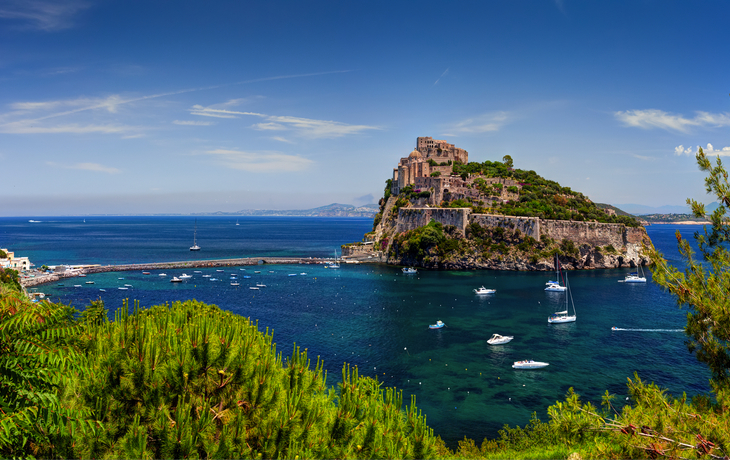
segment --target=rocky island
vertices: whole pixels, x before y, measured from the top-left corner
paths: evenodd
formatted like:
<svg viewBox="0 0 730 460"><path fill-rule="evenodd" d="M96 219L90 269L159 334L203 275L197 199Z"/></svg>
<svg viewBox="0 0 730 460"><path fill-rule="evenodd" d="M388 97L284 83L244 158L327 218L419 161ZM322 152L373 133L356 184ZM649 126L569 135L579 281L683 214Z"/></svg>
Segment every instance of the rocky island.
<svg viewBox="0 0 730 460"><path fill-rule="evenodd" d="M608 206L600 207L581 193L540 176L534 171L514 169L512 157L506 156L500 161L468 162L468 152L444 141L419 136L415 149L394 168L392 178L387 180L379 211L375 217L373 231L366 234L363 241L342 246L342 254L347 257L370 256L390 264L449 269L553 270L555 256L566 269L591 269L633 267L650 262L642 253L642 245L652 244L645 230L634 217Z"/></svg>

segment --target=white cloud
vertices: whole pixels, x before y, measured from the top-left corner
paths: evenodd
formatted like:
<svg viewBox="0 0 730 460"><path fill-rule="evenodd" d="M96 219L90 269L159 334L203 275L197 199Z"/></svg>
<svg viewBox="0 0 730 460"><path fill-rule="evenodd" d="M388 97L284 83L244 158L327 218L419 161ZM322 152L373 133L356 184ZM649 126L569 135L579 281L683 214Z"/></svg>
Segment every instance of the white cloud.
<svg viewBox="0 0 730 460"><path fill-rule="evenodd" d="M274 140L282 142L291 144L295 144L295 142L279 136L275 136L271 139Z"/></svg>
<svg viewBox="0 0 730 460"><path fill-rule="evenodd" d="M189 126L209 126L214 124L213 122L203 121L181 120L175 120L171 123L178 125Z"/></svg>
<svg viewBox="0 0 730 460"><path fill-rule="evenodd" d="M481 115L476 117L464 119L449 126L448 129L452 136L456 136L460 134L468 134L490 132L494 132L500 129L511 120L511 116L508 112L500 111Z"/></svg>
<svg viewBox="0 0 730 460"><path fill-rule="evenodd" d="M249 152L237 150L220 149L205 152L206 154L217 157L219 161L228 167L234 169L238 169L251 172L292 172L304 170L311 165L313 161L297 155L290 155L277 152Z"/></svg>
<svg viewBox="0 0 730 460"><path fill-rule="evenodd" d="M688 147L685 149L683 145L678 145L680 146L675 147L675 155L679 156L684 155L682 154L688 155L692 154L698 150L693 150L692 147Z"/></svg>
<svg viewBox="0 0 730 460"><path fill-rule="evenodd" d="M381 129L375 126L359 125L352 125L340 122L297 117L268 115L254 112L243 112L224 109L218 109L213 106L206 107L199 105L195 105L188 111L193 115L222 118L237 118L241 115L253 116L264 118L265 122L253 124L251 127L257 130L268 131L292 131L301 136L311 138L333 138L360 133L369 130Z"/></svg>
<svg viewBox="0 0 730 460"><path fill-rule="evenodd" d="M730 146L715 149L711 143L708 143L706 147L702 149L704 153L711 156L730 156ZM701 146L691 147L687 147L686 150L682 144L674 148L675 155L679 156L683 155L695 155L699 150Z"/></svg>
<svg viewBox="0 0 730 460"><path fill-rule="evenodd" d="M100 164L87 162L83 163L78 163L74 165L63 165L53 162L47 162L46 164L53 167L67 169L86 170L84 171L101 172L111 174L117 174L123 172L117 168L104 166Z"/></svg>
<svg viewBox="0 0 730 460"><path fill-rule="evenodd" d="M713 114L705 112L696 112L695 118L688 118L681 115L675 115L659 110L652 109L648 110L632 110L615 112L615 117L627 126L648 129L657 128L684 133L689 132L691 128L696 127L706 128L730 126L730 114L725 113L719 114Z"/></svg>
<svg viewBox="0 0 730 460"><path fill-rule="evenodd" d="M0 125L0 132L11 134L60 134L64 133L77 134L86 134L95 133L110 134L125 133L139 129L131 126L114 124L98 125L89 124L85 125L75 124L69 124L50 126L44 126L39 123L35 123L33 119L25 121L9 123Z"/></svg>
<svg viewBox="0 0 730 460"><path fill-rule="evenodd" d="M48 32L66 29L73 26L73 18L81 11L91 6L86 2L71 0L6 0L0 8L0 18L15 20L19 20L23 28L29 28L43 30Z"/></svg>

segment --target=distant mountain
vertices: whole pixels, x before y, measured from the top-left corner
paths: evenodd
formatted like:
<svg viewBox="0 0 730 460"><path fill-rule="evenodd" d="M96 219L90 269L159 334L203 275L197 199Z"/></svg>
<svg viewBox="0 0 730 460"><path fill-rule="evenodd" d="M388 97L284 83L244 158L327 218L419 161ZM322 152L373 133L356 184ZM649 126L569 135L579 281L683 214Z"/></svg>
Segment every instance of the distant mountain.
<svg viewBox="0 0 730 460"><path fill-rule="evenodd" d="M614 206L634 215L666 214L687 214L691 213L690 207L686 205L666 205L657 207L653 207L636 204L616 204ZM717 202L704 205L706 212L710 213L719 206Z"/></svg>
<svg viewBox="0 0 730 460"><path fill-rule="evenodd" d="M316 217L365 217L372 218L379 210L379 205L375 204L369 204L357 207L352 205L346 204L334 203L312 209L296 210L243 210L236 212L200 213L200 215L224 215L247 216L293 216Z"/></svg>

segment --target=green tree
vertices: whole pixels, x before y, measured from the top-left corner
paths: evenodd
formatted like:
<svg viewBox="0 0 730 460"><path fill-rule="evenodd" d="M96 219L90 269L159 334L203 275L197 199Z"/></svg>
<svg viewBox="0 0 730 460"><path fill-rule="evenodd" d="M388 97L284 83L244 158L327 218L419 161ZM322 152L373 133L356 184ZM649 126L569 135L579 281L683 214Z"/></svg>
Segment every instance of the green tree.
<svg viewBox="0 0 730 460"><path fill-rule="evenodd" d="M512 168L513 166L513 160L511 156L509 155L505 155L502 159L502 161L508 168Z"/></svg>
<svg viewBox="0 0 730 460"><path fill-rule="evenodd" d="M715 196L720 204L710 217L712 227L705 226L704 233L698 232L694 235L704 262L697 258L688 241L684 240L678 230L676 234L679 251L685 266L683 272L668 263L654 247L650 248L649 254L653 262L652 272L654 281L674 295L680 307L688 307L687 323L685 331L689 339L687 343L689 350L694 353L698 360L708 366L712 374L711 385L719 400L724 399L730 404L730 295L730 255L726 245L730 238L730 227L727 223L727 216L730 205L730 186L727 173L719 156L714 166L700 147L696 157L699 168L709 174L705 181L707 193ZM687 202L696 217L705 217L704 205L688 198Z"/></svg>

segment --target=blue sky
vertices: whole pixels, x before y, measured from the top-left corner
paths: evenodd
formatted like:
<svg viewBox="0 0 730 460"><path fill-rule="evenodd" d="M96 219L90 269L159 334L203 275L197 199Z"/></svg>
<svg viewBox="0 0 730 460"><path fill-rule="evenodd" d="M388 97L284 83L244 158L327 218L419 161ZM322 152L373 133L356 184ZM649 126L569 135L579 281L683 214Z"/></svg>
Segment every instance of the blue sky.
<svg viewBox="0 0 730 460"><path fill-rule="evenodd" d="M472 161L498 160L508 153L518 168L530 169L603 203L681 206L687 197L709 201L693 156L700 145L714 155L730 155L729 4L724 1L581 1L343 2L92 0L1 0L0 5L0 165L0 215L137 214L309 208L335 202L357 204L376 202L399 159L412 151L417 136L432 136L468 150Z"/></svg>

